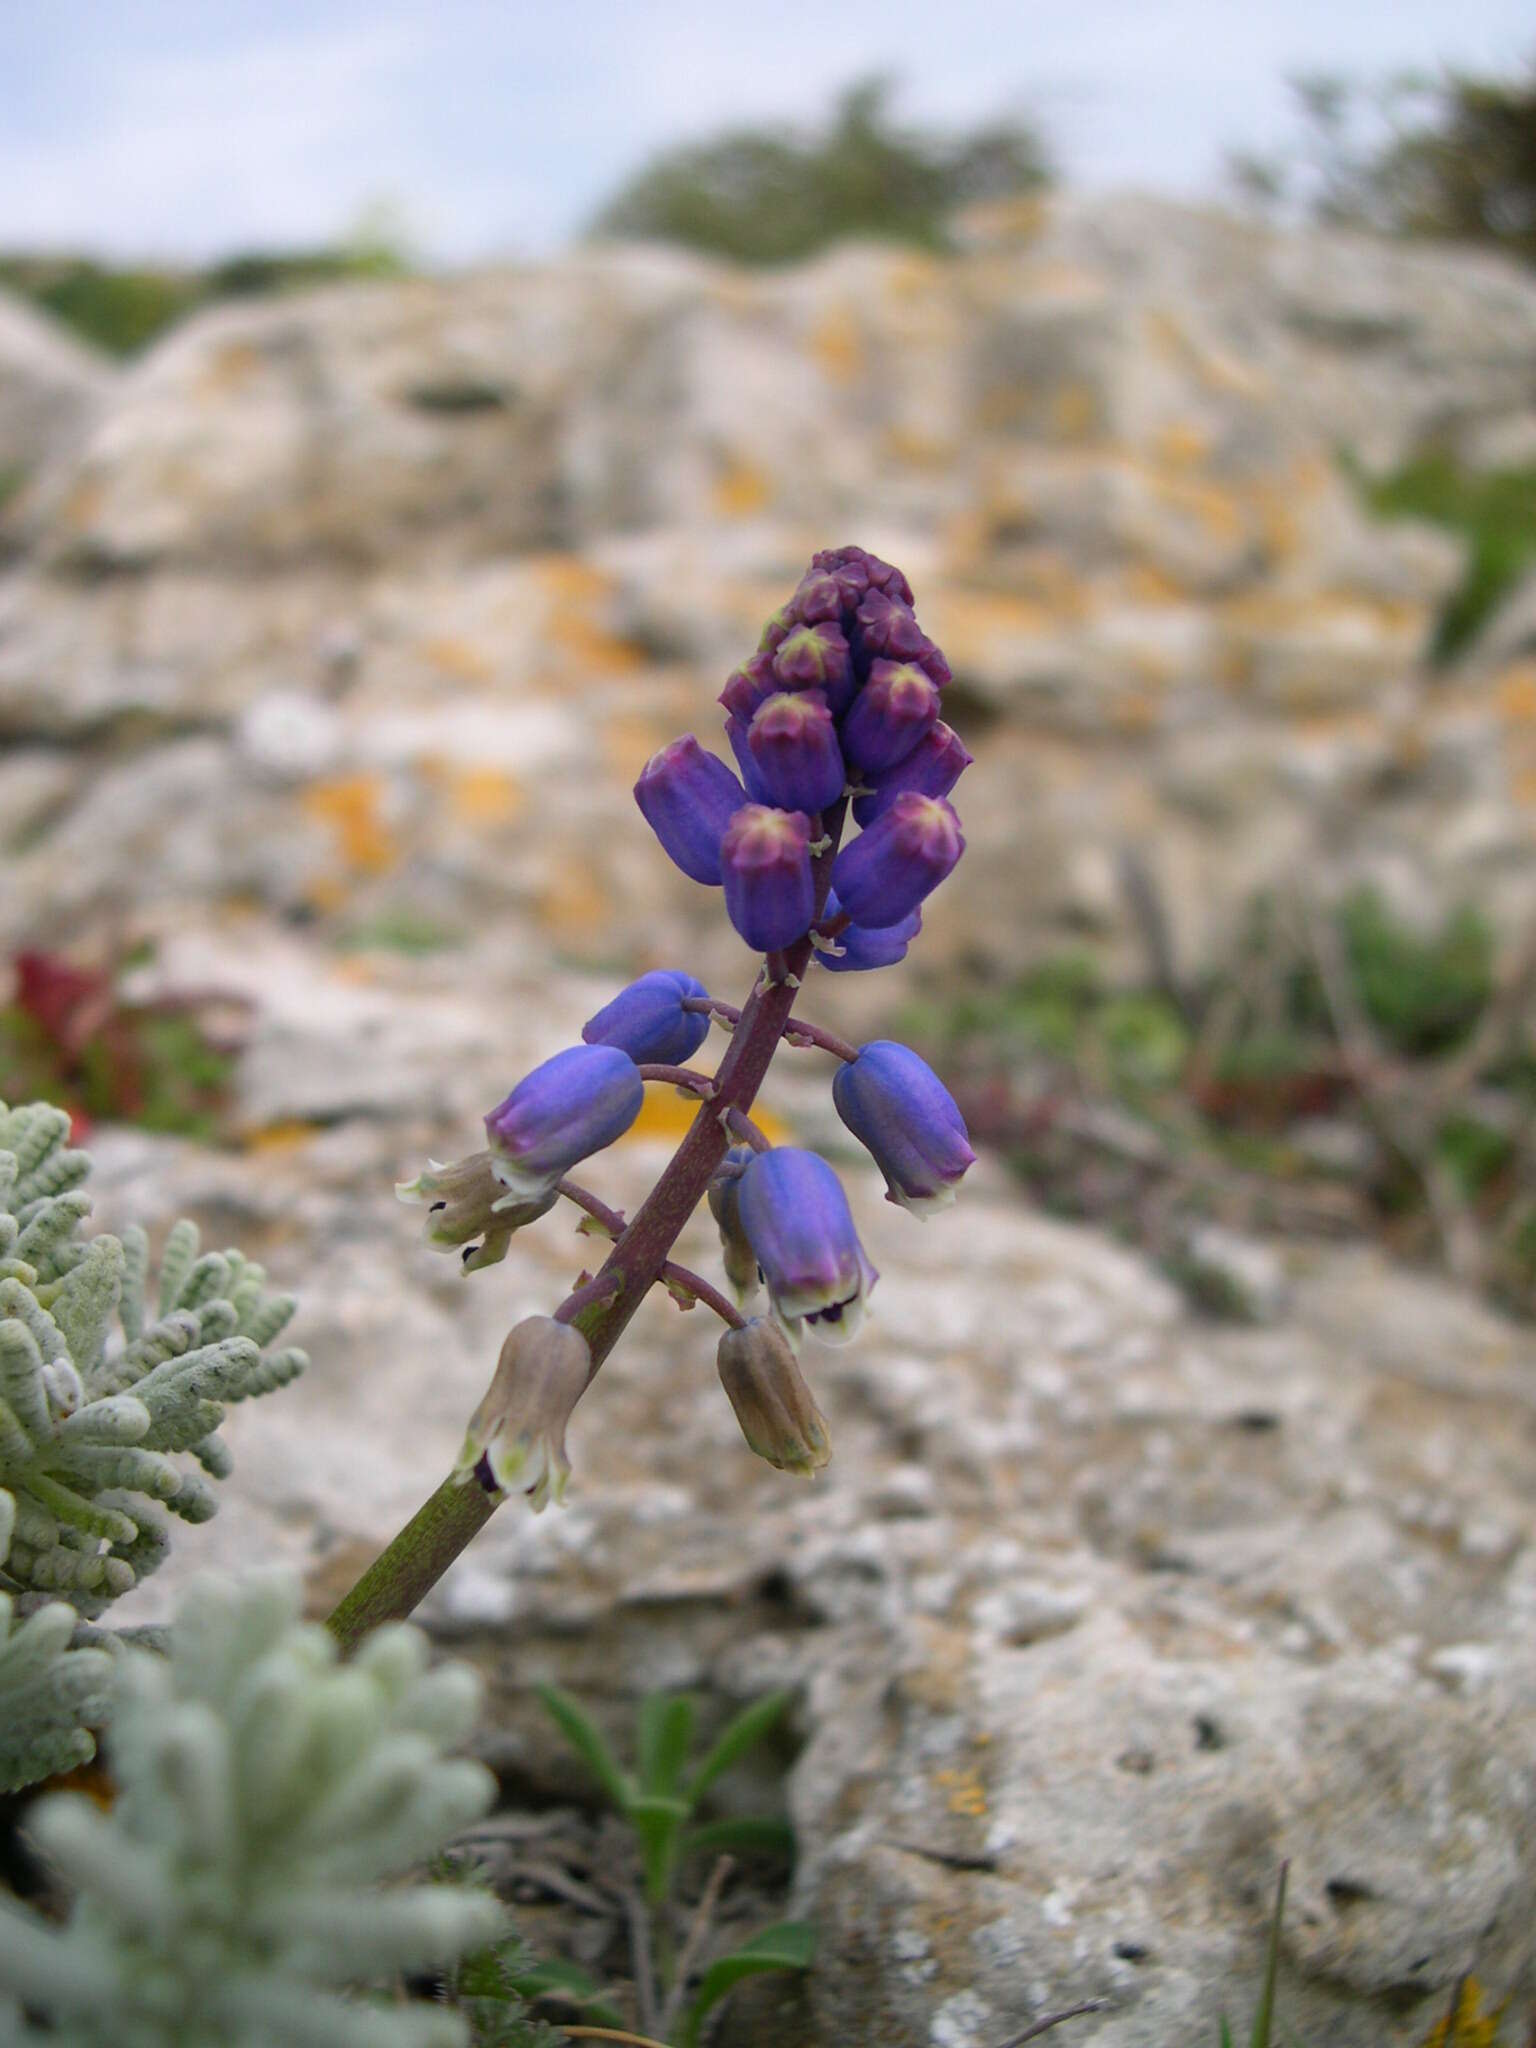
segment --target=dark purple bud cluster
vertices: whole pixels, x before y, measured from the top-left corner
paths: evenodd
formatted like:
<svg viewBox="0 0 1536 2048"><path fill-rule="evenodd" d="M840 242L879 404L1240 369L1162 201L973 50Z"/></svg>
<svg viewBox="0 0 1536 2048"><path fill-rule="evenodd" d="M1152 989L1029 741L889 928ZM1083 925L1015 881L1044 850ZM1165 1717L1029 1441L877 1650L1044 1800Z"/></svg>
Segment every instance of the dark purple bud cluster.
<svg viewBox="0 0 1536 2048"><path fill-rule="evenodd" d="M583 1278L553 1318L530 1318L510 1334L495 1383L472 1423L458 1472L497 1497L512 1490L558 1499L567 1472L564 1427L628 1309L659 1278L684 1305L706 1301L729 1325L718 1356L720 1376L751 1449L780 1469L813 1474L830 1456L828 1432L794 1355L804 1335L839 1345L856 1335L878 1276L861 1243L838 1174L811 1150L770 1144L750 1121L751 1101L781 1040L830 1052L841 1062L831 1090L838 1115L883 1172L889 1199L921 1215L950 1202L974 1158L959 1109L936 1075L909 1049L884 1039L857 1047L792 1016L798 977L813 956L833 972L864 971L900 961L921 926L921 903L957 864L965 843L948 797L971 757L938 713L950 668L918 624L905 576L857 547L820 553L721 695L739 776L689 734L655 754L635 787L638 804L669 855L694 880L721 887L732 926L767 965L743 1010L717 1001L683 969L644 972L586 1021L581 1040L530 1072L485 1120L487 1149L401 1186L401 1196L427 1205L429 1241L458 1250L469 1272L502 1258L512 1233L564 1197L586 1211L584 1226L617 1240L601 1274ZM635 1124L647 1081L687 1088L702 1099L697 1122L634 1227L566 1175ZM707 1281L670 1262L671 1244L703 1194L715 1219L735 1308ZM715 1016L735 1037L716 1074L690 1069ZM748 1322L741 1315L765 1285L768 1313ZM840 846L851 798L856 835Z"/></svg>
<svg viewBox="0 0 1536 2048"><path fill-rule="evenodd" d="M939 714L951 668L917 621L910 585L900 571L858 547L818 552L791 598L768 623L757 651L730 676L719 698L738 775L690 735L659 750L635 785L638 804L672 860L695 881L724 884L728 916L749 947L767 954L782 952L806 936L840 943L823 957L840 971L857 971L901 958L919 905L952 870L965 846L949 795L972 757ZM816 871L814 857L840 835L846 798L862 835L838 852L828 874ZM841 908L828 913L829 885ZM900 940L876 940L897 929Z"/></svg>

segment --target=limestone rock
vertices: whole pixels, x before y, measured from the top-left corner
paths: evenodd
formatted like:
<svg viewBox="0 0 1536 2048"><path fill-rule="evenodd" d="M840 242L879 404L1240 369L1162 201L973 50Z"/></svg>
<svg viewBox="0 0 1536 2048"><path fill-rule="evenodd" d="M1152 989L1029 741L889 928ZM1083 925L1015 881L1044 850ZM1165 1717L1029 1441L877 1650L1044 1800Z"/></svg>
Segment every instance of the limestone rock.
<svg viewBox="0 0 1536 2048"><path fill-rule="evenodd" d="M25 478L47 458L62 453L80 436L114 385L114 370L104 359L82 345L62 327L10 293L0 290L0 507Z"/></svg>

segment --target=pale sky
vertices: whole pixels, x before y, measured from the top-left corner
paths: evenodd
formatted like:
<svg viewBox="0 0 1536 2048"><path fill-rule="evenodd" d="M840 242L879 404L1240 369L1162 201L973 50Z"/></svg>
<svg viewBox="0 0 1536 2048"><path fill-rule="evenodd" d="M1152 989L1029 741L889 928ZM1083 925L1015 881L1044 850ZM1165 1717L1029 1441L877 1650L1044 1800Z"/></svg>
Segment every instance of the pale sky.
<svg viewBox="0 0 1536 2048"><path fill-rule="evenodd" d="M725 0L585 0L573 6L486 0L264 0L0 0L0 248L78 248L119 257L198 259L244 247L310 245L334 238L379 200L398 206L424 254L449 263L544 251L568 238L626 174L658 146L709 135L726 122L816 122L846 83L879 68L900 77L899 114L926 125L966 124L1018 111L1038 118L1071 182L1199 194L1218 190L1224 146L1267 147L1288 132L1287 73L1322 68L1370 77L1407 67L1513 71L1536 50L1533 0L1062 0L777 0L754 9Z"/></svg>

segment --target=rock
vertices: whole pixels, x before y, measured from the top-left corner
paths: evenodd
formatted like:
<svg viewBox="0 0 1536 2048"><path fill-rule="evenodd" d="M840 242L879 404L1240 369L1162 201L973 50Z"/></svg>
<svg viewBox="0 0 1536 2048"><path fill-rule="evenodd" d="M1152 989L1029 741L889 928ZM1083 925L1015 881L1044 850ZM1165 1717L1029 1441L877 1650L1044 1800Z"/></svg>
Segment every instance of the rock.
<svg viewBox="0 0 1536 2048"><path fill-rule="evenodd" d="M804 1362L833 1430L835 1459L815 1484L791 1482L751 1459L714 1384L712 1329L661 1301L647 1304L575 1417L571 1506L560 1516L502 1509L430 1602L432 1623L491 1683L485 1745L510 1783L539 1798L590 1796L529 1696L535 1678L570 1685L618 1738L647 1686L688 1686L711 1720L773 1684L793 1687L797 1758L787 1788L801 1848L793 1907L819 1926L808 2041L994 2042L1078 1998L1106 2000L1095 2038L1114 2048L1156 2048L1252 2008L1278 1861L1292 1859L1280 2010L1299 2035L1361 2048L1419 2041L1465 1969L1518 2001L1536 1990L1530 1899L1536 1878L1529 1511L1536 1377L1532 1340L1437 1282L1405 1277L1372 1254L1309 1250L1277 1324L1244 1330L1195 1320L1155 1271L1095 1235L1030 1216L984 1166L956 1210L920 1229L882 1203L871 1171L848 1173L860 1229L883 1273L869 1330L848 1350L807 1349ZM312 1373L280 1398L231 1419L236 1471L217 1520L190 1535L137 1603L151 1613L198 1564L279 1555L326 1575L332 1596L444 1472L508 1323L551 1306L575 1273L584 1246L555 1215L516 1240L504 1265L467 1281L419 1242L419 1219L390 1200L391 1179L473 1137L467 1110L430 1131L353 1123L238 1161L127 1134L102 1145L102 1220L191 1204L300 1288ZM613 1200L633 1205L666 1155L649 1137L623 1144L588 1176ZM545 1024L568 1037L588 990L546 1001ZM682 1256L712 1271L711 1229L696 1218ZM731 1796L759 1810L775 1793L762 1777ZM470 1050L452 1089L484 1091Z"/></svg>
<svg viewBox="0 0 1536 2048"><path fill-rule="evenodd" d="M1286 1298L1286 1280L1282 1260L1273 1247L1220 1226L1205 1223L1183 1236L1170 1259L1170 1269L1193 1303L1212 1314L1242 1323L1269 1324L1278 1321Z"/></svg>
<svg viewBox="0 0 1536 2048"><path fill-rule="evenodd" d="M1478 637L1474 659L1478 666L1499 666L1536 657L1536 574L1531 574L1518 584L1496 609Z"/></svg>
<svg viewBox="0 0 1536 2048"><path fill-rule="evenodd" d="M114 371L105 360L76 341L63 327L7 292L0 290L0 509L26 476L51 456L60 455L78 439L101 406L114 382Z"/></svg>

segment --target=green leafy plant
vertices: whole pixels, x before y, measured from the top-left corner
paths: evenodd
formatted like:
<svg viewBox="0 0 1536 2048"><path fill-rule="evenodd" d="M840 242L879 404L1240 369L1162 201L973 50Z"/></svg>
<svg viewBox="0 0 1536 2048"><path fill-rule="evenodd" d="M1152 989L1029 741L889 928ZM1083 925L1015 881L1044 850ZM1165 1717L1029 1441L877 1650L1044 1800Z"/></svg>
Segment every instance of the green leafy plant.
<svg viewBox="0 0 1536 2048"><path fill-rule="evenodd" d="M537 1696L569 1745L583 1759L635 1836L646 1900L652 1912L663 1995L661 2025L676 2020L678 2048L697 2048L710 2012L749 1976L771 1972L805 1970L812 1961L816 1934L808 1923L784 1921L763 1929L733 1951L710 1960L689 1997L688 1956L674 1957L670 1921L679 1869L688 1855L793 1849L793 1835L785 1822L759 1817L730 1818L700 1823L694 1818L705 1793L771 1731L787 1707L788 1694L772 1693L740 1710L690 1769L695 1727L695 1705L688 1696L655 1692L641 1699L636 1717L636 1769L625 1771L595 1723L567 1692L542 1685Z"/></svg>
<svg viewBox="0 0 1536 2048"><path fill-rule="evenodd" d="M1368 478L1350 466L1369 508L1382 518L1414 518L1440 525L1466 542L1467 560L1462 580L1447 602L1438 623L1433 651L1437 660L1448 661L1469 645L1482 625L1536 562L1536 467L1470 470L1444 454L1427 454L1382 477Z"/></svg>
<svg viewBox="0 0 1536 2048"><path fill-rule="evenodd" d="M228 1475L232 1459L218 1432L228 1404L271 1391L293 1379L308 1363L302 1350L274 1347L296 1309L292 1296L267 1291L265 1271L236 1251L201 1253L195 1225L179 1222L167 1238L152 1291L148 1237L141 1229L84 1237L90 1156L68 1145L70 1119L44 1102L7 1110L0 1102L0 1587L33 1613L16 1628L9 1600L0 1647L0 1787L23 1785L66 1763L89 1759L106 1668L98 1648L69 1648L77 1620L96 1616L162 1562L170 1542L167 1514L192 1524L210 1519L217 1505L212 1483Z"/></svg>
<svg viewBox="0 0 1536 2048"><path fill-rule="evenodd" d="M1289 1864L1282 1863L1277 1881L1275 1902L1269 1926L1263 1979L1249 2038L1249 2048L1270 2048L1275 2018L1276 1986ZM1223 2014L1219 2027L1219 2048L1235 2048L1229 2020Z"/></svg>
<svg viewBox="0 0 1536 2048"><path fill-rule="evenodd" d="M429 1668L426 1641L405 1624L377 1631L345 1666L325 1629L300 1621L301 1589L288 1575L261 1574L238 1588L208 1580L182 1599L167 1656L121 1649L112 1685L112 1759L119 1795L109 1814L78 1793L53 1793L31 1809L30 1831L75 1898L62 1928L39 1913L0 1901L0 2034L72 2048L273 2048L465 2048L467 2019L440 2006L399 2001L399 1974L447 1967L505 1931L504 1909L483 1891L458 1885L395 1883L490 1806L495 1783L480 1765L444 1754L468 1734L479 1706L479 1683L464 1666Z"/></svg>

